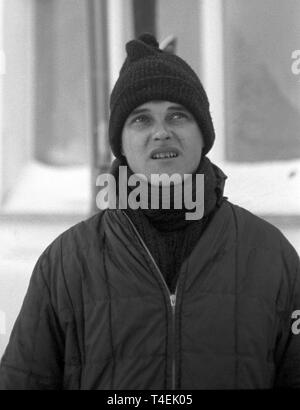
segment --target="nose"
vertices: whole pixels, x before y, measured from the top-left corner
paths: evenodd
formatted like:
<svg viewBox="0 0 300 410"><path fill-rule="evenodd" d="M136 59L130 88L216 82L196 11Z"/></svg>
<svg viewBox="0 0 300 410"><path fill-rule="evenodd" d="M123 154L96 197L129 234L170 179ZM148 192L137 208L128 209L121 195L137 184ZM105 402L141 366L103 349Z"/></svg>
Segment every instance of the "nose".
<svg viewBox="0 0 300 410"><path fill-rule="evenodd" d="M154 131L153 135L153 139L156 141L163 140L167 140L171 138L169 131L162 125Z"/></svg>

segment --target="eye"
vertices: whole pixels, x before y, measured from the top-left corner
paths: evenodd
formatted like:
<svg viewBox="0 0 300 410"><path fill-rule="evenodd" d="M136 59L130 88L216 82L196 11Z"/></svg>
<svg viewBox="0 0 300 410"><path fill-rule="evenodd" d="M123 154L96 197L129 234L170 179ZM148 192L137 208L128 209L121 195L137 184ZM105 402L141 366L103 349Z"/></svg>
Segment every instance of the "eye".
<svg viewBox="0 0 300 410"><path fill-rule="evenodd" d="M150 116L149 116L145 114L140 114L136 116L135 116L131 119L130 123L136 125L147 125L151 120Z"/></svg>
<svg viewBox="0 0 300 410"><path fill-rule="evenodd" d="M183 111L178 111L170 113L170 119L173 120L177 121L184 120L189 118L188 114Z"/></svg>

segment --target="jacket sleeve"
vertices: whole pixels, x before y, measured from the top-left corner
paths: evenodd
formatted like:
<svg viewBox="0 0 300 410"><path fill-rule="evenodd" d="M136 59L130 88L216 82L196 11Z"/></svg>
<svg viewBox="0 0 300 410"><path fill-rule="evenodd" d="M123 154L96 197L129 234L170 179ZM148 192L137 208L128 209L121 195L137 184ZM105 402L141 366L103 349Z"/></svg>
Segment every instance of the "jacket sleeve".
<svg viewBox="0 0 300 410"><path fill-rule="evenodd" d="M288 270L290 278L290 294L288 307L283 314L282 329L279 338L278 347L277 351L280 358L277 369L275 384L275 388L295 388L300 389L300 265L299 258L293 248L292 250L292 258L289 259L289 262L285 263L286 270Z"/></svg>
<svg viewBox="0 0 300 410"><path fill-rule="evenodd" d="M51 300L51 295L50 288L47 282L49 279L49 262L45 252L40 258L35 266L23 304L12 331L9 342L1 361L0 366L0 390L19 390L58 389L62 388L64 339L63 332L60 326L57 313Z"/></svg>

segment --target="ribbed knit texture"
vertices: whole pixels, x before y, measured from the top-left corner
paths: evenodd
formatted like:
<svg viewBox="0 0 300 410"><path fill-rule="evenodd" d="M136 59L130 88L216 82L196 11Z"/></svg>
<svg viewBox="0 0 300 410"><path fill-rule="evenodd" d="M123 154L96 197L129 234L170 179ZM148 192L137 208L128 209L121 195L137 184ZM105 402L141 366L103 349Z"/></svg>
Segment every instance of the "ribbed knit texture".
<svg viewBox="0 0 300 410"><path fill-rule="evenodd" d="M203 136L204 144L203 154L205 155L212 147L215 137L214 129L209 109L209 102L205 91L197 75L187 63L178 56L159 50L157 40L152 35L145 35L136 40L131 41L126 45L127 57L121 69L120 74L111 94L110 105L109 136L111 148L116 157L121 157L121 136L124 123L131 112L137 107L146 102L157 100L168 101L181 104L192 113L200 128Z"/></svg>

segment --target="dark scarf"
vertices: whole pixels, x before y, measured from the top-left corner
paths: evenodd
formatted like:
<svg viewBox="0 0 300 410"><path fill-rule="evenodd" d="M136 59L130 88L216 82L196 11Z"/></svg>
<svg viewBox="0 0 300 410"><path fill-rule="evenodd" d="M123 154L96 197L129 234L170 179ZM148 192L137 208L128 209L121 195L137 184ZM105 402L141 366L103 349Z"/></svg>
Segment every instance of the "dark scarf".
<svg viewBox="0 0 300 410"><path fill-rule="evenodd" d="M190 253L215 212L224 200L223 193L226 176L218 167L211 163L207 157L203 157L198 167L193 176L193 198L195 198L195 192L196 188L195 179L196 174L204 174L204 214L202 218L198 220L186 220L185 213L193 210L181 209L174 209L172 200L171 203L171 209L150 209L150 202L151 186L149 183L149 205L148 209L141 209L133 210L128 207L125 211L137 228L163 274L171 292L174 292L180 267L183 261ZM123 165L127 165L128 177L133 174L123 156L119 159L115 159L110 171L118 183L118 178L119 166ZM173 199L173 191L171 186L171 193L170 198ZM128 193L134 188L128 187Z"/></svg>

